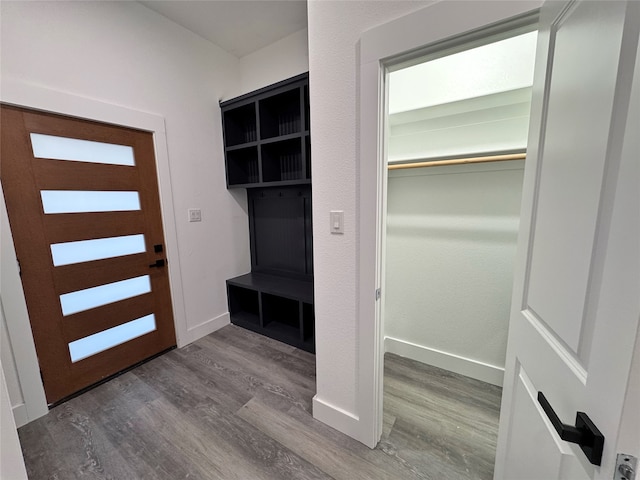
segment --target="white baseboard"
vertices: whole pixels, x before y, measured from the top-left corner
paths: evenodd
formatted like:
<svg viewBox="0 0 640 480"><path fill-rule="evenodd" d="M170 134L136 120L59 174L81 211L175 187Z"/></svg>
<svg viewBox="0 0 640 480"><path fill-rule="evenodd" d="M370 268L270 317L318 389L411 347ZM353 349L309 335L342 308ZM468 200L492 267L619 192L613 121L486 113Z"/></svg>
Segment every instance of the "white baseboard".
<svg viewBox="0 0 640 480"><path fill-rule="evenodd" d="M318 420L343 433L364 443L361 437L361 427L359 418L351 413L322 400L316 395L312 399L313 411L313 417Z"/></svg>
<svg viewBox="0 0 640 480"><path fill-rule="evenodd" d="M503 386L504 368L499 367L434 349L391 337L385 337L384 344L385 348L385 352L393 353L404 357L460 374L498 386Z"/></svg>
<svg viewBox="0 0 640 480"><path fill-rule="evenodd" d="M27 424L29 421L26 405L23 403L13 406L12 407L12 411L15 422L17 428Z"/></svg>
<svg viewBox="0 0 640 480"><path fill-rule="evenodd" d="M187 330L185 337L180 339L178 346L180 348L193 342L229 324L230 322L230 314L227 312L219 316L208 320Z"/></svg>

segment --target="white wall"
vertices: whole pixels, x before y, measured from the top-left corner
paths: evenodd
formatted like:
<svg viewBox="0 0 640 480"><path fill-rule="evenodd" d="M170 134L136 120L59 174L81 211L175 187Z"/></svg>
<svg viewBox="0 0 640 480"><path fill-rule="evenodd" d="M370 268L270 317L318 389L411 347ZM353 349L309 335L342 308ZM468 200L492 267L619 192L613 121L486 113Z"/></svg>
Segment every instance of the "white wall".
<svg viewBox="0 0 640 480"><path fill-rule="evenodd" d="M388 161L392 162L460 155L476 155L489 152L512 151L526 148L534 60L536 47L537 31L532 31L435 59L426 58L422 63L391 72L389 76L389 116Z"/></svg>
<svg viewBox="0 0 640 480"><path fill-rule="evenodd" d="M534 62L537 36L536 31L523 34L420 63L391 73L389 85L389 110L390 114L485 96L531 86L533 81Z"/></svg>
<svg viewBox="0 0 640 480"><path fill-rule="evenodd" d="M240 58L241 85L238 94L246 93L289 78L308 71L309 67L308 54L308 32L305 28L257 51Z"/></svg>
<svg viewBox="0 0 640 480"><path fill-rule="evenodd" d="M389 116L388 157L389 163L430 159L451 156L472 156L500 152L512 152L526 149L528 130L531 93L530 86L519 89L465 100L407 111Z"/></svg>
<svg viewBox="0 0 640 480"><path fill-rule="evenodd" d="M249 245L245 198L225 188L224 163L218 101L237 95L241 69L237 58L136 2L18 2L6 1L1 3L1 80L42 87L158 115L164 117L173 197L162 199L173 204L184 300L183 324L179 325L179 340L183 345L229 322L224 279L249 271ZM201 208L203 221L199 223L187 223L187 208ZM9 314L12 298L1 291L8 324L15 320ZM3 229L2 249L10 242L9 232ZM17 392L10 392L14 404L20 400ZM21 348L13 338L13 350Z"/></svg>
<svg viewBox="0 0 640 480"><path fill-rule="evenodd" d="M635 348L631 366L623 410L617 446L617 452L630 454L640 458L640 412L638 408L640 404L640 327L636 336Z"/></svg>
<svg viewBox="0 0 640 480"><path fill-rule="evenodd" d="M376 445L381 428L380 403L380 363L376 353L379 330L376 318L376 193L378 162L378 108L381 60L527 12L540 6L538 1L524 2L415 2L391 1L369 2L311 1L308 6L309 49L314 200L314 265L315 279L317 394L314 400L314 416L370 446ZM331 209L345 210L345 235L329 235L327 216Z"/></svg>
<svg viewBox="0 0 640 480"><path fill-rule="evenodd" d="M358 104L359 39L363 31L425 6L425 2L371 1L312 1L308 3L309 55L312 155L314 237L314 276L315 288L317 393L314 403L314 415L342 430L354 434L347 424L359 422L357 399L358 354L356 317L357 313L357 200L358 196L357 169L359 139ZM345 210L344 235L329 234L329 210Z"/></svg>
<svg viewBox="0 0 640 480"><path fill-rule="evenodd" d="M8 331L2 306L2 302L0 302L0 359L3 365L4 375L8 392L11 392L10 405L17 425L21 426L27 423L28 417L25 405L24 398L18 375L13 349L8 336Z"/></svg>
<svg viewBox="0 0 640 480"><path fill-rule="evenodd" d="M435 167L390 171L388 183L388 199L384 330L386 350L423 362L496 384L502 385L513 274L513 264L517 240L524 161Z"/></svg>
<svg viewBox="0 0 640 480"><path fill-rule="evenodd" d="M5 380L4 369L3 363L0 360L0 463L0 478L10 480L27 480L26 470L20 446L15 424L10 407L11 403L9 397Z"/></svg>
<svg viewBox="0 0 640 480"><path fill-rule="evenodd" d="M23 423L26 416L26 411L18 378L13 352L8 340L3 308L0 301L0 339L1 343L0 356L0 478L11 480L26 479L27 477L16 428L15 416ZM9 390L13 390L15 397L12 401L9 396Z"/></svg>
<svg viewBox="0 0 640 480"><path fill-rule="evenodd" d="M0 332L2 336L0 355L5 373L10 401L15 421L19 427L43 415L48 411L29 320L14 247L10 233L10 228L2 189L0 185L0 309L2 328Z"/></svg>

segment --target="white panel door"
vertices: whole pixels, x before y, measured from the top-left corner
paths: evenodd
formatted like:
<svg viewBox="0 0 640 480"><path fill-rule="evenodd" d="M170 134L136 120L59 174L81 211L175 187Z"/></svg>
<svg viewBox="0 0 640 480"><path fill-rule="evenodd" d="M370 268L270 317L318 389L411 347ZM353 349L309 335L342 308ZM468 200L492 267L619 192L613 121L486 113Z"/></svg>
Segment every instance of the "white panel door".
<svg viewBox="0 0 640 480"><path fill-rule="evenodd" d="M640 313L640 156L637 143L640 87L640 61L638 57L638 32L640 28L640 2L549 2L542 8L520 232L495 475L495 479L613 479L616 442ZM575 427L576 413L584 411L604 436L602 459L592 458L577 444L562 440L539 398L541 391L560 422Z"/></svg>

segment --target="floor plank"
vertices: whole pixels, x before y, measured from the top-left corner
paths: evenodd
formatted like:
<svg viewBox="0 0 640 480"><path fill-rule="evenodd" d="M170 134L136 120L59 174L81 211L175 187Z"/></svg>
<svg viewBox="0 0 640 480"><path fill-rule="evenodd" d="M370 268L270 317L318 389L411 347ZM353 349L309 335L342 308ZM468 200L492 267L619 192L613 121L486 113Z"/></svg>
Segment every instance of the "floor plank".
<svg viewBox="0 0 640 480"><path fill-rule="evenodd" d="M373 450L314 419L311 414L312 397L315 393L315 356L235 326L230 325L179 350L175 350L142 365L55 408L45 416L18 429L29 479L146 479L169 480L180 479L265 480L298 479L450 479L488 480L492 477L501 389L390 354L385 355L385 375L383 439Z"/></svg>
<svg viewBox="0 0 640 480"><path fill-rule="evenodd" d="M473 379L391 354L386 354L384 391L385 415L392 415L394 419L393 428L380 444L381 448L402 458L411 465L417 462L426 464L434 478L471 479L489 479L493 477L501 388Z"/></svg>

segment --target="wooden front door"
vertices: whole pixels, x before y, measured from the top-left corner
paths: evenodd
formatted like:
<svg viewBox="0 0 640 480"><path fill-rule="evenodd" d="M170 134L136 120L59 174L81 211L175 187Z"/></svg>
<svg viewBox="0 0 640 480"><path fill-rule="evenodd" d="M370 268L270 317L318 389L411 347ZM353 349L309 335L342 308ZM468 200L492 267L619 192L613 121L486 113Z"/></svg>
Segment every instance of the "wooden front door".
<svg viewBox="0 0 640 480"><path fill-rule="evenodd" d="M47 401L51 405L62 399L169 348L176 345L155 163L152 133L2 105L1 110L1 137L0 174Z"/></svg>

